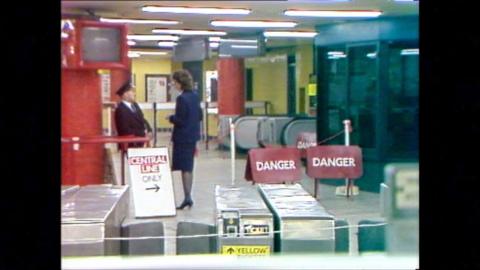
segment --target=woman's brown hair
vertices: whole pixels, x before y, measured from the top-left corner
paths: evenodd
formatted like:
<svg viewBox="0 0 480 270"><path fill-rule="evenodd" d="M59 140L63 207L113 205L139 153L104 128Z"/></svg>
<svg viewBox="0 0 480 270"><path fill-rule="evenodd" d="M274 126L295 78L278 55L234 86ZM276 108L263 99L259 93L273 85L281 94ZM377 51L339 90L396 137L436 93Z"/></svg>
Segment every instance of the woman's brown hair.
<svg viewBox="0 0 480 270"><path fill-rule="evenodd" d="M182 90L192 90L193 88L193 80L191 74L186 70L178 70L180 71L175 71L172 76L173 80L177 81L181 86L182 88Z"/></svg>

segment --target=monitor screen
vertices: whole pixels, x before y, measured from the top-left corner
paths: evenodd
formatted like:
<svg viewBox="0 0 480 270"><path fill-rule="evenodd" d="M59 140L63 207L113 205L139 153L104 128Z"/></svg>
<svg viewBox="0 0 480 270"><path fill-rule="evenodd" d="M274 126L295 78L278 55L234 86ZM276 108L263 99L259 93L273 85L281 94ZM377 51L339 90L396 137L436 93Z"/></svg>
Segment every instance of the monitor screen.
<svg viewBox="0 0 480 270"><path fill-rule="evenodd" d="M209 58L210 56L209 44L207 38L188 38L186 39L180 39L177 44L174 48L173 53L173 61L179 62L190 61L201 61Z"/></svg>
<svg viewBox="0 0 480 270"><path fill-rule="evenodd" d="M121 31L119 28L105 27L95 27L84 27L82 30L82 60L86 62L121 62Z"/></svg>

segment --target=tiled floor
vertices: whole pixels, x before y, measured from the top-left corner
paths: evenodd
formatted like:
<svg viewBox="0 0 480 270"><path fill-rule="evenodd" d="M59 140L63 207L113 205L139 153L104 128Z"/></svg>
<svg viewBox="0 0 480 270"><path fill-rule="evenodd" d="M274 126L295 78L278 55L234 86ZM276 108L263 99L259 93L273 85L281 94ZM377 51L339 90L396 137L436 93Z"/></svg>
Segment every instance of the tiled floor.
<svg viewBox="0 0 480 270"><path fill-rule="evenodd" d="M231 174L231 161L229 152L216 150L218 148L210 141L209 150L205 150L205 143L199 143L199 155L195 160L193 192L194 206L190 209L182 210L178 210L176 216L159 218L165 225L165 232L166 236L176 236L176 231L177 223L181 221L188 221L211 224L214 224L214 186L217 184L224 185L228 185L232 183ZM338 219L346 219L352 227L350 229L350 255L358 254L357 240L356 235L357 229L355 226L361 219L381 219L380 210L379 194L362 191L356 196L349 198L335 195L335 187L327 185L320 184L318 195L319 202ZM256 187L244 179L245 168L246 164L246 155L237 154L235 162L235 185L249 187L255 189ZM173 172L173 182L176 204L179 205L183 198L183 192L180 172ZM165 251L166 255L172 255L176 254L175 238L167 238ZM313 194L314 181L304 174L300 183L306 190ZM164 146L168 145L168 140L171 133L158 133L157 140L157 146ZM130 206L129 217L134 218L134 209ZM119 156L116 157L116 168L118 173Z"/></svg>

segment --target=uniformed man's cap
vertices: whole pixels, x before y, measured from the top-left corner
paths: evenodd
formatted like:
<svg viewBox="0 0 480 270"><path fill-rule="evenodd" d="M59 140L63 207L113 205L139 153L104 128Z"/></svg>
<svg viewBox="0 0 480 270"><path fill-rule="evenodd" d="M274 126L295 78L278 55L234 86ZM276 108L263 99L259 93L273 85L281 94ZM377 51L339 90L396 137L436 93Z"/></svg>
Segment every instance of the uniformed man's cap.
<svg viewBox="0 0 480 270"><path fill-rule="evenodd" d="M123 94L131 89L131 85L129 81L128 81L122 85L116 92L116 93L118 96L122 96Z"/></svg>

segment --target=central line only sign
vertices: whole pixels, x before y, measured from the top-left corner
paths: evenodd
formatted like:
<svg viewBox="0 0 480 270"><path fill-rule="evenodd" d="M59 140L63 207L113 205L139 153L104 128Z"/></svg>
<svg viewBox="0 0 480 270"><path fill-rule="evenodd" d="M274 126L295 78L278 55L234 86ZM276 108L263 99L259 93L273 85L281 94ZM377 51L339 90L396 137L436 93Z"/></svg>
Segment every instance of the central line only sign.
<svg viewBox="0 0 480 270"><path fill-rule="evenodd" d="M135 217L171 216L176 215L172 178L169 161L168 150L167 146L157 148L132 148L128 149L128 163L130 174L130 182L132 190L135 213Z"/></svg>

